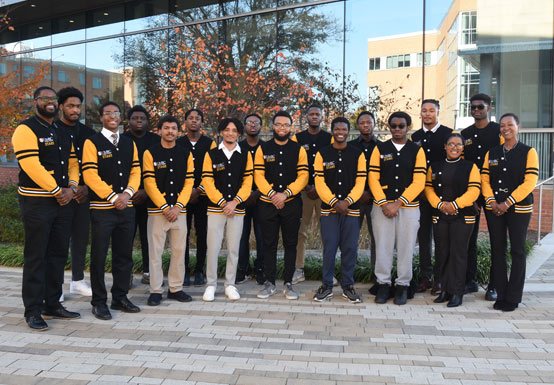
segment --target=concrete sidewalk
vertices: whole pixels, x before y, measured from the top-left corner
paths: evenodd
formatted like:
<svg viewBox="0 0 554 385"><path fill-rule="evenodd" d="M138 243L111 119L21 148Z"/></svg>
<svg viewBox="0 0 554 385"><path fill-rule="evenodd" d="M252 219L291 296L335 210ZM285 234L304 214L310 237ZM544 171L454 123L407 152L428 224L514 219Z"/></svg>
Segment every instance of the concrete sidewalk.
<svg viewBox="0 0 554 385"><path fill-rule="evenodd" d="M452 384L465 385L554 383L554 248L548 244L544 250L551 255L536 268L526 287L523 304L513 313L503 313L492 309L492 303L484 301L484 291L465 297L462 307L452 309L434 303L431 294L418 295L405 306L375 304L365 285L355 285L365 301L354 306L343 300L339 289L335 287L335 298L323 304L312 303L311 299L319 282L304 282L297 287L301 295L300 301L287 301L280 293L266 301L255 298L259 287L252 281L238 286L243 299L233 304L223 296L223 285L219 285L214 303L202 303L203 288L189 288L194 301L185 305L166 299L157 307L146 306L148 287L139 283L129 297L142 308L142 313L130 314L113 311L113 321L99 321L93 317L88 299L66 294L65 307L82 313L82 319L71 321L49 320L50 329L44 333L30 332L23 319L21 296L21 269L0 268L0 384L124 384L296 384Z"/></svg>

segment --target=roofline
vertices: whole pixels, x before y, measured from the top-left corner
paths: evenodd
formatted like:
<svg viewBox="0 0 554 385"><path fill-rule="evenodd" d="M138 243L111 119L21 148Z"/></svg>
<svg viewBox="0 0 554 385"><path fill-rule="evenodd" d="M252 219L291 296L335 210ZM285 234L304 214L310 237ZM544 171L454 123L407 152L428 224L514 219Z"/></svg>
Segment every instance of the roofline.
<svg viewBox="0 0 554 385"><path fill-rule="evenodd" d="M372 38L368 38L368 42L374 42L379 41L396 39L410 37L423 35L423 31L416 31L418 32L413 32L401 34L384 36L376 37ZM438 30L434 29L432 30L425 31L425 35L432 34L438 34L439 32Z"/></svg>

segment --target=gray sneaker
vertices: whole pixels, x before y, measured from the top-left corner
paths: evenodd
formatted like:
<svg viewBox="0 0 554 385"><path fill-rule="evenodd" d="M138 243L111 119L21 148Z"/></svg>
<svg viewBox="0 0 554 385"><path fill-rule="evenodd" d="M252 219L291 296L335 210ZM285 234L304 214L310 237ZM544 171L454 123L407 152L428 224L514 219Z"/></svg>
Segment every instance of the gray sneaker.
<svg viewBox="0 0 554 385"><path fill-rule="evenodd" d="M300 282L305 281L304 269L302 268L296 268L292 278L292 284L296 284Z"/></svg>
<svg viewBox="0 0 554 385"><path fill-rule="evenodd" d="M333 286L335 287L339 285L339 283L336 277L334 275L333 278Z"/></svg>
<svg viewBox="0 0 554 385"><path fill-rule="evenodd" d="M298 294L294 289L292 285L292 283L286 283L284 286L283 291L283 295L289 300L297 300L299 299L299 295Z"/></svg>
<svg viewBox="0 0 554 385"><path fill-rule="evenodd" d="M276 293L276 289L275 285L268 281L267 280L264 284L264 288L257 293L257 298L264 299L266 299L272 296Z"/></svg>

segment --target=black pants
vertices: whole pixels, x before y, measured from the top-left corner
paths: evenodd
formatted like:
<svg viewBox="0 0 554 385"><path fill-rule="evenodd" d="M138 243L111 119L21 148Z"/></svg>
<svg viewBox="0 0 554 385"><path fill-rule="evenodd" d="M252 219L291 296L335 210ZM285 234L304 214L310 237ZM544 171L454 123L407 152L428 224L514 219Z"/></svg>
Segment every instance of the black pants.
<svg viewBox="0 0 554 385"><path fill-rule="evenodd" d="M133 235L133 239L136 235L136 231L138 227L141 245L142 261L143 272L148 273L149 271L149 252L148 248L147 227L148 214L147 209L147 204L133 206L135 209L135 227Z"/></svg>
<svg viewBox="0 0 554 385"><path fill-rule="evenodd" d="M239 250L238 269L246 274L250 274L252 270L249 262L250 258L250 237L252 226L253 228L256 241L256 251L257 251L254 268L257 270L263 270L263 260L264 256L263 251L263 246L262 231L259 219L258 218L258 213L259 199L254 205L246 207L243 225L243 231L241 237Z"/></svg>
<svg viewBox="0 0 554 385"><path fill-rule="evenodd" d="M111 239L112 253L112 270L113 282L111 290L113 300L119 300L127 295L132 267L132 259L133 237L135 225L135 210L131 206L123 210L109 209L95 209L91 210L92 237L91 242L91 264L90 268L91 284L93 294L91 304L95 306L107 302L107 293L105 283L105 262Z"/></svg>
<svg viewBox="0 0 554 385"><path fill-rule="evenodd" d="M73 208L73 214L71 224L71 231L70 248L71 258L72 280L75 281L79 281L84 279L84 273L86 253L89 240L90 224L90 206L88 198L87 200L79 204L73 199L70 204Z"/></svg>
<svg viewBox="0 0 554 385"><path fill-rule="evenodd" d="M264 246L264 272L266 280L275 284L276 270L276 261L279 236L279 230L281 230L284 252L284 283L291 282L295 270L296 262L296 249L298 241L298 235L302 214L302 199L298 196L286 203L283 209L277 210L272 203L260 201L258 210Z"/></svg>
<svg viewBox="0 0 554 385"><path fill-rule="evenodd" d="M376 249L375 238L373 232L373 228L371 218L371 214L373 203L371 202L367 204L360 204L360 215L359 219L360 231L362 226L364 218L366 218L367 225L371 243L370 248L371 255L370 257L373 274L374 277L376 254Z"/></svg>
<svg viewBox="0 0 554 385"><path fill-rule="evenodd" d="M441 215L437 224L433 225L434 238L435 242L435 265L439 270L439 281L443 290L450 294L457 295L464 295L467 261L467 253L469 240L475 224L466 224L463 216L455 216L448 218L447 216Z"/></svg>
<svg viewBox="0 0 554 385"><path fill-rule="evenodd" d="M62 293L63 276L68 254L71 220L73 213L72 205L60 206L54 198L19 196L20 209L25 233L24 258L22 289L22 298L25 309L24 313L25 317L33 315L40 315L43 308L55 309L60 307L59 299Z"/></svg>
<svg viewBox="0 0 554 385"><path fill-rule="evenodd" d="M434 279L435 281L438 277L438 271L437 266L433 267L432 256L432 217L433 211L431 205L424 199L419 200L420 218L420 226L417 234L419 247L420 273L421 278Z"/></svg>
<svg viewBox="0 0 554 385"><path fill-rule="evenodd" d="M512 206L503 216L496 216L489 210L485 210L490 238L491 248L491 266L492 282L497 291L498 296L497 299L514 303L521 303L522 295L524 285L526 268L526 247L525 247L527 232L531 216L531 213L515 213L514 208ZM509 237L511 247L510 249L512 261L509 279L507 272L507 239Z"/></svg>
<svg viewBox="0 0 554 385"><path fill-rule="evenodd" d="M187 238L185 254L185 272L190 275L189 260L189 251L190 231L193 218L194 218L194 224L196 235L196 244L197 248L195 272L199 272L202 273L204 271L207 248L207 212L208 198L205 196L200 196L197 202L192 204L190 202L187 206Z"/></svg>

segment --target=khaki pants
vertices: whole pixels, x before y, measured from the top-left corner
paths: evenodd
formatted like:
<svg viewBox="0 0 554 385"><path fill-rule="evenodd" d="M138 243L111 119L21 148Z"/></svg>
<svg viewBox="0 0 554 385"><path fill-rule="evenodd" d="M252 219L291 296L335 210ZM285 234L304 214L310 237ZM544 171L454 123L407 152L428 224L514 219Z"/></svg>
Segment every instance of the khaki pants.
<svg viewBox="0 0 554 385"><path fill-rule="evenodd" d="M163 279L162 258L167 234L169 231L169 236L171 252L170 264L168 274L168 281L169 291L173 293L181 291L185 273L184 260L184 253L186 245L186 238L187 230L186 215L179 215L175 222L169 222L164 215L148 215L147 229L149 249L150 289L150 293L163 293L162 287Z"/></svg>
<svg viewBox="0 0 554 385"><path fill-rule="evenodd" d="M315 211L315 215L318 220L314 222L319 226L319 220L321 209L321 201L319 198L315 200L310 199L307 195L307 193L303 191L301 194L302 202L302 218L299 231L298 238L297 250L296 255L296 268L304 268L305 245L307 238L307 228L311 221L313 217ZM316 233L319 234L319 231Z"/></svg>

